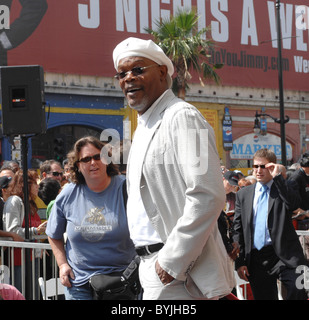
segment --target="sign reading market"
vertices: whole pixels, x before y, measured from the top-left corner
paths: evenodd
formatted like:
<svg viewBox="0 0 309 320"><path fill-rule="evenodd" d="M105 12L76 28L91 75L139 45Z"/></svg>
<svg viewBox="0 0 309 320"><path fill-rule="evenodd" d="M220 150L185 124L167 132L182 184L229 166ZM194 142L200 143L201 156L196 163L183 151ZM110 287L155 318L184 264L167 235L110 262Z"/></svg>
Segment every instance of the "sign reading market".
<svg viewBox="0 0 309 320"><path fill-rule="evenodd" d="M230 158L239 160L244 159L250 160L253 159L253 156L256 151L263 148L267 148L273 150L276 155L277 159L281 159L281 138L275 135L270 134L264 135L266 136L259 135L252 133L253 134L248 134L241 137L233 141L233 149L230 153ZM292 160L292 147L290 143L286 142L287 160Z"/></svg>

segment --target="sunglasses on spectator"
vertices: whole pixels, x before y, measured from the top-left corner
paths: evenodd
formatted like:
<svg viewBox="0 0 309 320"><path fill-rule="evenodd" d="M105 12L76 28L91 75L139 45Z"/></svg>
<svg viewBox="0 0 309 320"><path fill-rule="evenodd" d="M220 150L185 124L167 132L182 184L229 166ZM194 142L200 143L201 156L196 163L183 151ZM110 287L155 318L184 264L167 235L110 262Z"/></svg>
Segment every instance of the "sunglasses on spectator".
<svg viewBox="0 0 309 320"><path fill-rule="evenodd" d="M96 154L92 156L89 156L82 158L77 162L80 162L87 163L91 161L92 159L97 161L101 159L101 158L100 154Z"/></svg>
<svg viewBox="0 0 309 320"><path fill-rule="evenodd" d="M48 172L48 174L51 174L56 177L61 176L64 174L61 172Z"/></svg>
<svg viewBox="0 0 309 320"><path fill-rule="evenodd" d="M264 165L253 165L253 168L255 169L259 168L264 169L267 167Z"/></svg>
<svg viewBox="0 0 309 320"><path fill-rule="evenodd" d="M127 75L131 73L132 75L136 77L142 74L143 74L144 70L151 67L158 66L160 66L156 64L153 64L153 65L142 67L135 67L130 70L126 72L115 73L117 74L114 77L119 80L124 79Z"/></svg>

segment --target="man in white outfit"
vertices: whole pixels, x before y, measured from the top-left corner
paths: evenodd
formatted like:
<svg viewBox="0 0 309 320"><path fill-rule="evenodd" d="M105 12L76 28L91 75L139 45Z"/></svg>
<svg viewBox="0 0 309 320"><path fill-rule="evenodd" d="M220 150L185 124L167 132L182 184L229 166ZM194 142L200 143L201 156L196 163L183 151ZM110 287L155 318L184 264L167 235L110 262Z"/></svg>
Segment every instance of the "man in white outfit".
<svg viewBox="0 0 309 320"><path fill-rule="evenodd" d="M176 97L170 89L174 70L172 62L153 41L134 38L128 38L116 46L113 53L114 65L117 72L116 77L130 107L138 111L138 124L130 151L127 169L128 204L127 209L130 232L138 253L141 257L140 278L144 293L143 299L214 299L229 294L234 285L233 271L217 227L217 221L225 202L225 196L213 129L195 107Z"/></svg>

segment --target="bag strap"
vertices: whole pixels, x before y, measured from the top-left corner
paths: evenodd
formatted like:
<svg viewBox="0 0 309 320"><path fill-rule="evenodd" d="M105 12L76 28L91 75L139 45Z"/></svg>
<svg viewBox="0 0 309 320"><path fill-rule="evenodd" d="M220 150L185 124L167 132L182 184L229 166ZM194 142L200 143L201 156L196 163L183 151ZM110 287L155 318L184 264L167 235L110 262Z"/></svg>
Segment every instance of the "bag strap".
<svg viewBox="0 0 309 320"><path fill-rule="evenodd" d="M126 185L126 181L125 179L122 187L123 197L125 208L126 210L126 206L128 197Z"/></svg>

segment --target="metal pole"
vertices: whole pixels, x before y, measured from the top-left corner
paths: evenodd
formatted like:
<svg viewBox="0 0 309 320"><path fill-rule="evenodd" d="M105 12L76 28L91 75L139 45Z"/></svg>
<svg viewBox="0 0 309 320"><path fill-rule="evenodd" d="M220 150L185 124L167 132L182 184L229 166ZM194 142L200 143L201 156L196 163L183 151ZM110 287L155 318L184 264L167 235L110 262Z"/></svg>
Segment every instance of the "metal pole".
<svg viewBox="0 0 309 320"><path fill-rule="evenodd" d="M278 69L279 87L279 91L280 113L280 122L281 144L281 151L282 163L285 167L287 165L286 152L286 143L285 126L284 105L283 81L282 62L282 38L281 31L280 10L280 0L276 0L276 6L277 14L276 18L277 26L277 32L278 54Z"/></svg>
<svg viewBox="0 0 309 320"><path fill-rule="evenodd" d="M24 199L25 217L24 215L25 223L25 242L29 242L31 241L30 237L29 216L30 209L29 202L28 178L28 162L27 164L28 156L28 138L22 134L21 139L22 160L23 178L23 187ZM28 300L32 300L31 269L31 249L26 248L25 251L25 266L26 294L25 298Z"/></svg>

